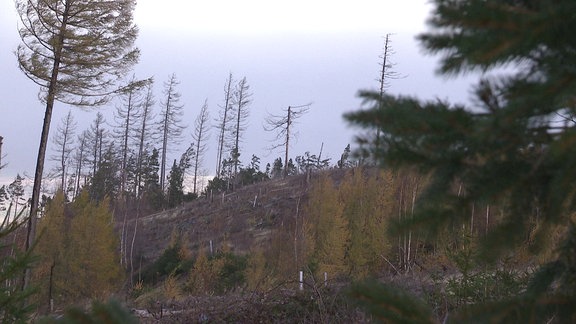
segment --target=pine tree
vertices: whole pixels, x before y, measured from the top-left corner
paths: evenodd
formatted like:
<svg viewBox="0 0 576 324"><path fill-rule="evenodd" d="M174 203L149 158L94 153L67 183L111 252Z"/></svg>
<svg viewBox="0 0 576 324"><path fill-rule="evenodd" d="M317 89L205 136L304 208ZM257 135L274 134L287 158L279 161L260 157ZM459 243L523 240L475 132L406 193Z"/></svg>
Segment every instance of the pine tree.
<svg viewBox="0 0 576 324"><path fill-rule="evenodd" d="M485 75L474 88L475 102L469 107L451 105L445 102L422 102L413 98L387 96L383 98L378 93L364 92L360 95L374 106L370 109L348 114L349 121L366 129L382 128L386 148L381 157L381 162L395 166L415 165L421 171L431 173L431 180L415 209L414 216L398 228L422 228L428 231L437 231L450 222L465 223L469 216L469 205L479 202L502 207L502 217L483 238L478 251L481 262L493 261L505 250L528 245L538 252L552 225L562 225L566 233L555 258L542 266L524 295L510 301L480 306L462 314L457 321L475 318L486 321L497 319L508 322L544 322L552 319L559 322L572 322L576 314L576 288L574 251L576 247L573 214L576 207L574 183L576 179L573 148L576 107L573 102L576 85L576 39L570 35L576 26L576 3L570 0L546 1L508 1L486 0L449 1L437 0L430 23L433 30L418 37L428 52L443 54L439 72L454 75L481 70ZM453 190L458 183L462 183L462 190ZM515 67L504 71L498 69L507 66ZM367 138L367 143L375 144L374 139Z"/></svg>

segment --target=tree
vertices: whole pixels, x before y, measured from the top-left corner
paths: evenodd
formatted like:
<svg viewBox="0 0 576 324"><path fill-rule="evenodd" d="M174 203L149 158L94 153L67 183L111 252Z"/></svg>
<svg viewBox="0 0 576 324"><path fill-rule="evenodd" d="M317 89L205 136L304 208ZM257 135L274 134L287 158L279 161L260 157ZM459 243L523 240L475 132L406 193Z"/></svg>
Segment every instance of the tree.
<svg viewBox="0 0 576 324"><path fill-rule="evenodd" d="M168 179L167 202L169 208L175 207L182 203L184 197L183 178L183 171L178 165L176 160L174 160L172 167L170 171Z"/></svg>
<svg viewBox="0 0 576 324"><path fill-rule="evenodd" d="M194 159L192 163L193 171L193 193L197 195L198 175L199 169L202 167L203 161L207 147L206 148L207 143L206 142L209 138L209 134L207 134L208 129L209 115L207 100L206 100L198 116L195 121L194 127L194 131L192 135L192 138L195 144L195 152Z"/></svg>
<svg viewBox="0 0 576 324"><path fill-rule="evenodd" d="M469 215L469 207L474 201L503 207L501 220L492 226L482 240L478 253L485 260L494 260L503 250L528 245L538 251L552 227L560 225L565 231L564 240L557 242L557 255L539 268L524 294L504 303L478 306L456 316L455 321L466 321L466 315L489 321L496 319L509 322L548 321L571 322L575 315L575 267L576 232L572 217L576 203L573 184L575 180L573 147L576 107L574 100L576 85L576 40L569 35L576 26L576 20L572 14L576 8L576 3L569 0L551 2L478 0L458 1L437 0L430 22L433 30L418 37L428 52L443 54L439 72L454 75L475 71L495 74L483 77L475 87L473 107L453 106L444 102L422 102L413 98L382 96L376 93L362 92L361 97L375 105L370 109L349 114L345 117L354 124L370 129L381 127L388 151L382 152L381 162L391 165L416 165L420 171L431 173L431 179L408 223L410 227L437 230L448 222L465 222ZM457 183L462 183L462 190L453 190ZM504 71L499 68L509 66L517 67Z"/></svg>
<svg viewBox="0 0 576 324"><path fill-rule="evenodd" d="M61 124L57 128L57 133L53 136L52 140L56 147L56 154L51 159L59 163L55 168L55 170L60 177L60 187L66 192L66 181L68 162L70 159L70 155L73 150L74 139L76 127L76 123L73 117L71 109L66 116L61 120Z"/></svg>
<svg viewBox="0 0 576 324"><path fill-rule="evenodd" d="M282 157L281 159L280 157L275 159L272 167L270 177L273 178L277 178L283 176L284 172L283 171L284 169L282 161Z"/></svg>
<svg viewBox="0 0 576 324"><path fill-rule="evenodd" d="M307 151L301 156L297 156L295 159L298 166L300 172L308 174L313 170L319 170L327 168L329 164L330 159L321 159L320 156L316 156L315 154L311 154Z"/></svg>
<svg viewBox="0 0 576 324"><path fill-rule="evenodd" d="M260 171L260 158L254 155L252 155L251 161L250 165L244 168L240 168L240 170L237 176L236 182L242 184L240 185L245 185L254 183L262 181L269 178L267 174Z"/></svg>
<svg viewBox="0 0 576 324"><path fill-rule="evenodd" d="M65 207L65 196L62 190L59 189L46 207L46 213L39 221L38 226L39 234L36 240L39 242L35 252L42 256L34 270L33 276L39 287L38 299L37 304L42 305L47 305L46 310L53 311L56 303L63 305L65 301L62 295L66 290L68 276L67 261L65 258L65 253L68 243L69 233L68 228L69 222L66 218Z"/></svg>
<svg viewBox="0 0 576 324"><path fill-rule="evenodd" d="M116 137L120 142L121 165L120 169L122 173L121 178L120 190L123 195L127 190L126 186L127 178L126 172L129 155L129 147L130 141L133 137L133 133L136 125L141 117L141 108L143 105L143 100L142 91L153 81L150 79L141 82L137 82L135 76L132 76L132 78L128 85L121 91L122 104L116 107L115 115L114 115L116 123Z"/></svg>
<svg viewBox="0 0 576 324"><path fill-rule="evenodd" d="M26 251L12 255L4 255L5 250L17 250L16 243L4 244L10 236L15 235L15 231L21 230L25 223L21 217L9 220L7 216L4 223L0 227L0 253L2 253L2 259L0 263L0 321L3 323L25 323L29 321L31 313L35 311L33 306L26 302L35 291L29 287L23 291L19 285L11 284L20 280L23 271L32 266L34 259L32 250Z"/></svg>
<svg viewBox="0 0 576 324"><path fill-rule="evenodd" d="M283 160L288 161L289 157L288 156L291 136L294 135L291 127L294 122L304 114L308 112L311 104L299 106L294 107L290 106L285 110L285 115L276 115L270 114L265 120L266 125L263 127L267 131L277 132L274 141L282 141L274 145L269 149L273 150L279 147L284 147L285 159ZM288 172L287 168L289 164L285 164L283 172L284 178Z"/></svg>
<svg viewBox="0 0 576 324"><path fill-rule="evenodd" d="M341 169L344 168L349 168L353 166L354 164L355 163L349 160L350 158L351 151L350 144L348 144L345 148L336 166Z"/></svg>
<svg viewBox="0 0 576 324"><path fill-rule="evenodd" d="M141 197L140 188L142 185L143 166L145 155L145 149L147 148L148 140L153 137L152 121L154 117L152 109L155 103L152 88L153 90L153 80L152 78L146 87L146 94L142 104L140 123L138 133L138 150L135 180L135 192L137 197Z"/></svg>
<svg viewBox="0 0 576 324"><path fill-rule="evenodd" d="M175 207L181 204L184 200L184 178L186 171L191 165L191 161L195 159L196 153L194 149L194 143L182 154L178 163L174 160L168 179L169 183L167 195L167 203L169 208Z"/></svg>
<svg viewBox="0 0 576 324"><path fill-rule="evenodd" d="M84 163L86 160L86 154L87 154L89 134L86 129L82 134L78 136L78 143L74 157L75 169L75 181L73 193L73 197L75 197L80 193L81 185L81 179L83 175L83 171Z"/></svg>
<svg viewBox="0 0 576 324"><path fill-rule="evenodd" d="M138 60L140 52L133 46L137 36L137 29L132 20L135 0L105 1L72 0L60 1L35 0L29 1L17 0L16 6L21 22L19 32L22 42L18 47L16 53L20 68L27 77L40 86L41 98L46 104L44 119L37 159L31 202L31 208L27 231L26 250L32 246L35 233L36 220L48 137L54 103L58 101L78 106L95 106L103 104L117 88L117 83ZM28 285L29 271L27 271L24 287Z"/></svg>
<svg viewBox="0 0 576 324"><path fill-rule="evenodd" d="M102 298L117 290L123 276L119 264L119 257L117 253L118 243L114 228L113 216L109 209L110 201L105 199L98 203L90 201L88 194L85 190L72 204L72 211L74 215L70 223L70 230L69 243L65 255L68 265L68 273L74 273L74 276L67 278L66 292L69 297L74 299L83 298Z"/></svg>
<svg viewBox="0 0 576 324"><path fill-rule="evenodd" d="M350 238L349 247L347 251L350 272L353 278L365 278L372 274L377 273L383 268L384 257L388 256L390 242L386 235L386 226L392 215L394 207L395 195L393 184L393 178L390 171L383 171L365 170L360 167L349 170L339 186L340 201L343 205L343 214L349 223Z"/></svg>
<svg viewBox="0 0 576 324"><path fill-rule="evenodd" d="M140 191L142 196L142 200L148 202L151 206L153 210L157 210L162 207L164 199L164 194L160 186L159 175L159 171L160 167L159 162L159 152L157 149L153 149L149 155L146 150L143 158L142 173L141 178L142 178Z"/></svg>
<svg viewBox="0 0 576 324"><path fill-rule="evenodd" d="M133 159L129 161L130 157L134 154L130 154L130 144L134 134L135 126L141 116L140 111L143 99L141 91L152 81L149 79L144 82L136 83L136 79L134 75L128 85L121 94L122 101L121 105L117 106L114 117L116 122L115 137L120 143L120 175L119 188L120 198L123 202L124 212L121 233L120 247L121 262L126 264L126 227L128 215L128 199L129 189L127 188L128 176L130 172L135 173L134 165L129 165L129 162L133 162Z"/></svg>
<svg viewBox="0 0 576 324"><path fill-rule="evenodd" d="M106 142L105 138L108 134L104 128L106 121L102 113L101 112L97 112L96 116L89 128L88 135L88 139L90 148L91 158L90 162L92 167L92 178L97 172L102 159L103 151L103 147Z"/></svg>
<svg viewBox="0 0 576 324"><path fill-rule="evenodd" d="M313 185L310 194L310 199L306 208L306 212L307 216L304 221L304 229L305 244L306 248L305 253L311 264L317 266L317 274L320 275L326 272L332 277L348 274L347 252L350 238L350 233L348 225L348 221L344 215L344 206L339 196L338 191L329 175L323 174Z"/></svg>
<svg viewBox="0 0 576 324"><path fill-rule="evenodd" d="M182 123L183 107L179 102L181 94L177 92L176 88L179 84L175 74L172 74L169 80L164 83L164 90L165 100L162 104L162 110L160 116L160 126L159 130L162 135L162 152L160 168L160 186L164 191L165 185L167 151L169 150L169 144L178 144L180 141L182 132L185 127Z"/></svg>
<svg viewBox="0 0 576 324"><path fill-rule="evenodd" d="M234 93L235 125L233 131L234 141L234 145L232 149L231 156L234 167L234 175L236 175L238 170L240 153L239 144L241 136L242 137L241 133L246 129L246 120L249 115L248 105L251 103L251 99L252 93L249 92L249 86L245 76L237 84Z"/></svg>
<svg viewBox="0 0 576 324"><path fill-rule="evenodd" d="M4 212L8 208L6 208L5 204L9 199L9 198L5 184L0 187L0 212ZM0 228L5 226L5 224L9 221L10 217L10 215L5 214L2 223L0 223Z"/></svg>
<svg viewBox="0 0 576 324"><path fill-rule="evenodd" d="M4 157L2 153L3 139L2 135L1 137L0 135L0 168L1 170L4 166L4 164L2 164L2 161Z"/></svg>
<svg viewBox="0 0 576 324"><path fill-rule="evenodd" d="M102 298L117 288L121 274L118 264L117 243L112 215L109 209L109 201L105 199L100 203L91 202L88 193L85 189L71 204L66 204L63 193L59 190L48 204L46 214L40 220L38 226L39 230L36 250L41 257L34 271L34 278L38 285L39 291L37 304L48 305L50 310L56 305L61 305L76 301L80 298ZM69 275L74 272L74 276Z"/></svg>
<svg viewBox="0 0 576 324"><path fill-rule="evenodd" d="M90 187L90 198L96 202L100 202L107 198L112 199L117 196L120 190L121 180L119 166L120 164L115 152L113 143L111 143L103 154L98 164L96 172L91 180Z"/></svg>
<svg viewBox="0 0 576 324"><path fill-rule="evenodd" d="M218 140L217 161L216 174L218 177L221 173L222 164L224 157L224 151L226 144L226 136L230 125L229 124L232 118L231 111L233 108L232 104L233 98L233 91L232 87L233 83L232 73L230 73L224 87L224 104L221 108L219 119L217 120L218 128Z"/></svg>
<svg viewBox="0 0 576 324"><path fill-rule="evenodd" d="M9 184L8 189L7 187L7 192L11 199L11 204L14 208L14 218L17 218L18 212L18 206L25 204L20 200L22 200L25 192L23 183L24 177L23 179L18 173L13 182Z"/></svg>

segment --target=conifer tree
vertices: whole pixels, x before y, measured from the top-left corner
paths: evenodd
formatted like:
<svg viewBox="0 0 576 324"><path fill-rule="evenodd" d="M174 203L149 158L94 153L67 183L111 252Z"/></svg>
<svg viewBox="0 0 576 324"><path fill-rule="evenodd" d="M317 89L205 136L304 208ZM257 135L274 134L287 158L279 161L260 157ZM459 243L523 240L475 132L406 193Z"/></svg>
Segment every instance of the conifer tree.
<svg viewBox="0 0 576 324"><path fill-rule="evenodd" d="M207 144L206 142L209 138L209 134L207 133L209 129L209 117L208 104L206 99L200 112L195 121L194 130L192 137L194 141L195 145L194 149L195 153L193 159L191 162L193 170L193 193L197 195L197 190L201 168L202 167L205 154L207 148Z"/></svg>
<svg viewBox="0 0 576 324"><path fill-rule="evenodd" d="M69 274L68 269L68 260L65 259L67 249L69 242L69 234L68 227L69 223L66 219L65 206L65 197L61 189L55 195L48 204L45 215L40 220L38 226L38 245L35 252L42 256L33 273L33 277L37 283L39 288L37 304L43 308L52 312L55 306L61 308L64 303L69 301L66 297L65 293L67 289L68 279ZM42 307L44 305L49 307Z"/></svg>
<svg viewBox="0 0 576 324"><path fill-rule="evenodd" d="M230 154L234 168L234 175L237 174L240 163L239 156L240 158L240 141L247 126L246 124L249 114L248 105L252 102L250 88L245 77L238 81L233 97L234 109L234 125L232 133L234 140L234 145Z"/></svg>
<svg viewBox="0 0 576 324"><path fill-rule="evenodd" d="M90 184L90 198L95 201L99 202L106 198L114 199L120 191L121 181L120 172L119 168L120 164L114 150L114 146L112 142L103 154L99 161L98 166Z"/></svg>
<svg viewBox="0 0 576 324"><path fill-rule="evenodd" d="M318 268L317 270L318 274L328 273L331 277L348 274L348 266L347 253L350 236L348 222L343 213L344 207L332 180L324 173L313 186L310 195L310 200L308 204L306 224L305 229L306 245L310 245L305 254L312 258L312 263L317 264Z"/></svg>
<svg viewBox="0 0 576 324"><path fill-rule="evenodd" d="M562 225L566 231L564 239L558 246L558 254L537 273L525 294L512 301L481 306L463 313L456 321L465 321L475 317L484 321L498 319L507 322L573 321L576 309L575 258L576 243L573 216L575 208L574 135L576 108L573 97L576 86L576 40L572 35L576 22L574 1L562 0L551 2L531 0L524 1L473 0L459 1L437 0L430 22L432 30L420 36L420 41L430 53L443 55L439 71L449 76L480 70L485 75L474 88L475 102L469 107L451 105L445 102L425 102L412 98L387 96L383 98L377 93L364 92L360 95L374 108L348 114L346 118L354 124L370 129L381 128L386 146L380 161L389 165L416 165L420 171L431 172L431 181L416 207L414 217L399 228L423 228L432 232L451 222L465 222L469 215L468 208L474 201L503 207L502 217L484 236L478 251L481 260L495 260L502 251L528 245L537 252L552 225ZM464 190L453 190L454 185L461 182ZM502 72L501 67L513 67ZM374 145L374 139L366 139Z"/></svg>
<svg viewBox="0 0 576 324"><path fill-rule="evenodd" d="M13 217L16 219L19 211L19 206L24 205L22 201L23 197L25 193L23 179L18 173L13 182L8 185L7 192L11 199L11 205L14 211Z"/></svg>
<svg viewBox="0 0 576 324"><path fill-rule="evenodd" d="M170 148L170 144L180 144L182 132L185 127L182 123L183 107L180 103L181 94L176 89L179 84L175 74L172 74L169 80L164 83L164 91L165 99L162 103L162 110L160 114L159 127L159 131L162 137L162 143L160 165L160 186L163 191L165 190L166 166L167 154Z"/></svg>
<svg viewBox="0 0 576 324"><path fill-rule="evenodd" d="M133 21L134 0L107 1L70 0L60 1L36 0L28 1L18 0L15 5L20 18L19 34L22 42L16 50L19 66L27 77L40 86L40 98L46 105L32 192L30 217L28 223L26 249L32 246L35 234L37 211L39 206L41 185L47 144L54 102L58 101L78 106L96 106L104 104L113 93L119 88L118 84L129 69L138 61L139 52L134 46L138 31ZM23 285L28 286L29 270Z"/></svg>
<svg viewBox="0 0 576 324"><path fill-rule="evenodd" d="M153 149L149 155L146 151L143 158L142 173L141 189L143 200L149 203L153 209L157 210L162 206L164 199L164 194L160 186L159 175L159 171L160 167L159 162L159 152L157 149Z"/></svg>
<svg viewBox="0 0 576 324"><path fill-rule="evenodd" d="M178 206L183 200L184 195L183 188L183 180L184 176L183 171L177 163L175 159L174 161L169 174L168 180L167 199L166 197L168 207L171 208Z"/></svg>
<svg viewBox="0 0 576 324"><path fill-rule="evenodd" d="M268 149L272 150L282 146L284 149L284 160L288 162L289 156L289 149L290 145L294 139L295 133L292 127L295 122L303 115L309 111L310 104L297 106L294 107L290 106L285 110L284 110L282 115L275 115L271 114L266 117L264 129L267 131L276 132L275 141L279 141ZM283 176L286 176L288 172L286 163L283 172Z"/></svg>
<svg viewBox="0 0 576 324"><path fill-rule="evenodd" d="M391 215L395 193L392 186L391 176L389 172L382 172L382 174L372 174L360 168L354 168L347 173L340 186L340 196L343 206L343 214L349 223L350 235L350 241L347 253L349 260L351 275L355 278L364 278L371 274L376 273L382 269L383 257L388 254L390 244L386 236L386 227Z"/></svg>
<svg viewBox="0 0 576 324"><path fill-rule="evenodd" d="M152 81L152 78L138 83L134 75L132 76L128 86L124 88L121 94L121 104L117 106L114 116L115 123L114 136L118 143L121 159L121 168L120 166L121 175L120 192L125 195L129 188L126 188L127 176L126 170L130 153L130 147L134 136L134 132L141 117L142 119L142 110L145 98L143 92Z"/></svg>
<svg viewBox="0 0 576 324"><path fill-rule="evenodd" d="M73 197L75 197L79 194L81 190L81 186L82 178L86 176L83 173L84 167L84 163L86 160L86 156L88 152L88 142L89 134L86 129L82 134L78 136L78 142L74 156L74 162L75 172L74 177L75 181L73 193Z"/></svg>
<svg viewBox="0 0 576 324"><path fill-rule="evenodd" d="M230 128L229 124L232 120L233 98L233 80L232 73L230 73L224 87L224 103L221 107L220 115L217 121L218 134L217 153L217 158L216 175L220 177L221 173L222 164L225 154L224 154L227 144L228 146L227 135Z"/></svg>
<svg viewBox="0 0 576 324"><path fill-rule="evenodd" d="M146 156L145 152L149 145L153 136L152 121L154 117L153 108L155 101L153 93L153 79L150 80L145 89L146 93L142 101L140 124L138 128L138 133L137 138L138 146L135 176L135 187L134 191L137 197L141 198L141 188L143 181L143 166Z"/></svg>
<svg viewBox="0 0 576 324"><path fill-rule="evenodd" d="M88 145L90 152L89 162L91 163L91 176L94 177L97 172L102 159L103 154L105 145L106 145L108 133L104 127L106 123L104 116L101 112L97 112L96 116L93 121L89 128L87 135Z"/></svg>
<svg viewBox="0 0 576 324"><path fill-rule="evenodd" d="M109 209L110 201L105 199L98 203L91 202L87 192L83 192L74 202L72 206L74 215L70 224L70 234L68 247L65 253L65 258L69 262L68 269L75 276L68 276L67 283L68 295L74 298L103 298L116 290L122 278L119 263L119 255L117 254L118 242L117 236L114 231L112 214Z"/></svg>
<svg viewBox="0 0 576 324"><path fill-rule="evenodd" d="M57 133L53 136L52 140L56 147L56 154L51 159L59 164L55 167L55 171L60 178L60 187L66 192L66 178L69 166L70 155L73 150L74 139L76 127L76 123L73 117L71 109L61 121L61 123L57 128Z"/></svg>
<svg viewBox="0 0 576 324"><path fill-rule="evenodd" d="M22 221L23 217L9 220L6 216L0 228L0 254L3 256L0 262L0 322L5 323L25 323L29 322L31 313L35 310L33 306L27 302L35 291L30 287L23 290L21 286L15 283L21 281L22 272L33 264L34 259L32 254L32 250L20 252L15 245L12 238L16 231L22 229L25 223ZM13 249L19 252L12 255L6 251Z"/></svg>

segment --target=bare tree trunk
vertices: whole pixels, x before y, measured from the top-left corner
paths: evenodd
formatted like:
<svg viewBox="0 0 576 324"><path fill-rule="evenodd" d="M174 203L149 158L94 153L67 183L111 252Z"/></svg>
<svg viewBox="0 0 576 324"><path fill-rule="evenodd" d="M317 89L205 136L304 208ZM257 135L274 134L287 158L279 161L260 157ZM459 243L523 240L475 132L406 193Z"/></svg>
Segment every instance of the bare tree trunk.
<svg viewBox="0 0 576 324"><path fill-rule="evenodd" d="M289 106L287 111L286 124L286 130L285 151L285 157L284 164L283 177L286 177L288 174L288 159L289 153L290 133L290 127L292 122L291 117L292 113L291 112L291 106Z"/></svg>
<svg viewBox="0 0 576 324"><path fill-rule="evenodd" d="M205 142L206 138L207 124L209 120L209 115L207 98L195 122L195 128L194 132L192 136L196 143L193 170L193 193L197 195L198 179L198 175L199 169L202 163L204 155L206 151L206 144Z"/></svg>
<svg viewBox="0 0 576 324"><path fill-rule="evenodd" d="M140 209L141 205L141 201L139 198L137 201L137 206L136 217L134 221L134 229L131 242L130 251L130 286L133 287L134 268L133 261L133 255L135 242L137 234L138 226L139 219L141 210Z"/></svg>
<svg viewBox="0 0 576 324"><path fill-rule="evenodd" d="M228 113L231 108L232 92L232 86L233 80L231 72L224 88L225 96L225 101L220 122L219 131L218 146L217 157L216 176L220 177L222 169L221 171L223 157L224 145L226 137L226 133L228 124L227 123L229 118Z"/></svg>
<svg viewBox="0 0 576 324"><path fill-rule="evenodd" d="M470 224L470 235L473 235L474 225L474 217L475 209L475 205L476 204L472 203L471 217Z"/></svg>
<svg viewBox="0 0 576 324"><path fill-rule="evenodd" d="M488 233L489 225L490 206L491 205L487 205L486 210L486 215L485 220L486 218L485 231L485 235L489 234Z"/></svg>

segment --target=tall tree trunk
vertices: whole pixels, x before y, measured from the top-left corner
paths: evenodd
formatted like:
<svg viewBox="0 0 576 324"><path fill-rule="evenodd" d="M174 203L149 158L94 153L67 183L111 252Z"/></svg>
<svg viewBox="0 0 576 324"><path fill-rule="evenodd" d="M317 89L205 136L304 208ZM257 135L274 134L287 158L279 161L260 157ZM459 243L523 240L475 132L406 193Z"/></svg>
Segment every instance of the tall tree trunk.
<svg viewBox="0 0 576 324"><path fill-rule="evenodd" d="M54 55L54 60L50 80L48 86L46 101L46 106L40 143L38 151L34 181L31 200L31 208L27 224L27 231L25 247L25 251L29 252L33 245L36 233L36 220L38 211L43 172L50 126L54 104L61 58L62 49L64 42L64 37L67 27L67 23L69 16L69 8L70 4L66 2L63 18L55 46ZM30 286L31 272L31 268L26 268L24 275L22 288L25 290Z"/></svg>

